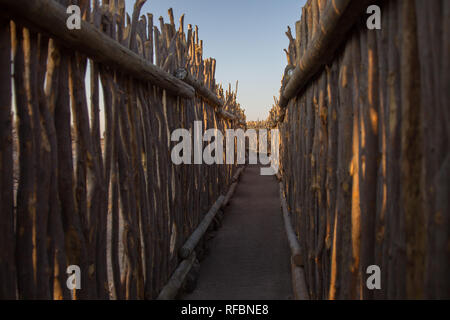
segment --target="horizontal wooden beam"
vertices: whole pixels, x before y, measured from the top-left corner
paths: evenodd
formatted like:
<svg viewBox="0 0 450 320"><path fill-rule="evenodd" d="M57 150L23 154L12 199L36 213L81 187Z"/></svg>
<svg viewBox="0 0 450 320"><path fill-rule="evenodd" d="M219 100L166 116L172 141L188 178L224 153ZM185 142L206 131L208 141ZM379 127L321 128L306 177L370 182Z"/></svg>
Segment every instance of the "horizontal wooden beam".
<svg viewBox="0 0 450 320"><path fill-rule="evenodd" d="M235 115L225 110L223 102L218 98L216 94L205 86L202 82L195 78L184 68L180 68L175 72L175 76L180 80L185 82L194 88L198 96L205 100L210 105L215 108L217 114L224 119L230 121L238 121L238 124L245 125L245 122L240 119Z"/></svg>
<svg viewBox="0 0 450 320"><path fill-rule="evenodd" d="M222 208L225 208L229 203L234 193L237 186L238 182L234 182L230 187L226 195L222 205Z"/></svg>
<svg viewBox="0 0 450 320"><path fill-rule="evenodd" d="M291 249L292 260L296 265L301 267L304 265L299 244L295 233L291 223L290 216L287 206L286 200L284 194L283 185L280 181L279 185L280 191L280 197L283 216L286 234L288 239L289 245Z"/></svg>
<svg viewBox="0 0 450 320"><path fill-rule="evenodd" d="M245 167L246 166L243 166L241 167L237 170L235 174L232 178L233 183L234 182L238 182L241 174L244 171Z"/></svg>
<svg viewBox="0 0 450 320"><path fill-rule="evenodd" d="M297 266L291 259L291 279L294 297L295 300L310 300L308 290L306 284L306 278L304 269L305 268Z"/></svg>
<svg viewBox="0 0 450 320"><path fill-rule="evenodd" d="M217 113L223 118L227 120L232 121L237 120L237 117L233 114L223 109L219 109Z"/></svg>
<svg viewBox="0 0 450 320"><path fill-rule="evenodd" d="M52 0L0 0L0 4L3 14L11 14L26 26L37 28L40 32L44 32L56 40L63 46L71 50L78 51L98 62L115 68L138 79L147 81L154 85L166 90L173 95L191 99L195 96L195 91L193 87L182 81L158 67L148 62L144 59L105 34L86 21L82 21L80 30L69 30L66 25L66 21L68 17L65 7Z"/></svg>
<svg viewBox="0 0 450 320"><path fill-rule="evenodd" d="M181 249L180 247L179 256L183 259L187 259L194 250L200 240L201 239L216 215L218 211L222 206L223 201L225 200L225 196L221 195L216 201L209 211L205 216L202 221L196 229L191 235L185 243Z"/></svg>
<svg viewBox="0 0 450 320"><path fill-rule="evenodd" d="M292 287L294 295L294 300L309 300L308 290L306 285L306 281L305 272L303 267L304 263L301 255L300 246L290 220L290 217L285 197L284 190L282 182L279 182L280 196L282 210L285 229L291 251L291 277Z"/></svg>
<svg viewBox="0 0 450 320"><path fill-rule="evenodd" d="M232 178L232 182L233 182L228 191L223 202L222 207L223 208L227 206L233 195L238 184L240 175L241 175L245 168L245 166L244 166L240 168L239 168L235 174Z"/></svg>
<svg viewBox="0 0 450 320"><path fill-rule="evenodd" d="M353 0L336 0L329 1L320 22L318 29L318 33L313 39L307 50L300 60L286 85L281 91L279 102L280 108L286 108L289 101L297 95L317 73L327 64L335 58L335 52L347 38L347 33L362 15L364 13L369 1L365 0L351 1Z"/></svg>
<svg viewBox="0 0 450 320"><path fill-rule="evenodd" d="M195 78L184 68L179 68L175 73L175 77L182 81L183 81L193 87L198 95L199 95L214 107L223 108L223 102L218 98L216 94L206 87L202 82Z"/></svg>
<svg viewBox="0 0 450 320"><path fill-rule="evenodd" d="M195 261L196 257L195 252L191 252L193 253L186 259L182 261L174 272L171 277L167 283L161 291L157 299L158 300L171 300L175 299L187 275L191 269Z"/></svg>
<svg viewBox="0 0 450 320"><path fill-rule="evenodd" d="M276 175L275 173L277 180L281 182L282 181L282 177L280 171L278 171L277 173L276 171Z"/></svg>

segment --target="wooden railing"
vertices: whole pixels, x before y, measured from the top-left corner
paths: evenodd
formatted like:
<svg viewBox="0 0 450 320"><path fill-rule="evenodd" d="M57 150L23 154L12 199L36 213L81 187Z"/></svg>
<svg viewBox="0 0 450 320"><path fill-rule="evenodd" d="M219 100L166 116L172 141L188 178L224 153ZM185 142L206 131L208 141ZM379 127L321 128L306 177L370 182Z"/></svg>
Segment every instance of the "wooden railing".
<svg viewBox="0 0 450 320"><path fill-rule="evenodd" d="M450 298L449 209L449 100L450 48L449 1L430 1L372 1L370 5L378 5L381 10L381 30L369 30L366 25L368 4L364 1L310 0L303 9L302 19L296 23L295 37L288 31L290 42L287 52L288 62L280 98L267 121L270 126L277 125L281 132L281 171L288 207L300 243L309 295L313 299L351 299ZM368 266L380 267L380 288L371 288L366 283L373 272L367 273Z"/></svg>
<svg viewBox="0 0 450 320"><path fill-rule="evenodd" d="M137 1L131 18L126 14L124 0L116 0L92 1L38 0L0 0L0 231L0 298L47 299L95 299L151 299L157 297L180 262L179 250L217 199L226 192L237 169L235 165L174 165L171 160L171 132L178 128L193 130L194 120L202 121L203 127L222 130L245 126L245 115L236 100L236 92L225 91L215 83L215 60L202 58L202 43L198 39L198 28L184 31L183 15L177 30L172 13L169 9L170 24L160 18L160 28L153 27L153 15L139 16L144 0ZM80 30L68 30L66 9L69 4L80 5L83 19ZM70 292L66 286L68 265L78 265L81 271L81 289ZM203 87L202 91L175 77L175 71L183 67ZM222 103L218 106L209 104L210 95Z"/></svg>

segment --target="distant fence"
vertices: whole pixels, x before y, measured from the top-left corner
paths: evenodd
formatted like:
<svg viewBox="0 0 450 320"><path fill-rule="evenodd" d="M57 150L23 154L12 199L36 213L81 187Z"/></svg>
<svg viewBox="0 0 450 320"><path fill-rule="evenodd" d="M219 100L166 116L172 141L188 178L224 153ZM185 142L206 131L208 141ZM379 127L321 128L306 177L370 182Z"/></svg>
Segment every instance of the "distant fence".
<svg viewBox="0 0 450 320"><path fill-rule="evenodd" d="M170 134L174 129L183 128L193 131L194 120L202 121L204 128L224 129L241 127L246 119L236 100L236 92L225 91L215 83L216 60L202 58L203 47L196 28L185 31L183 17L177 30L172 13L169 9L170 22L159 19L160 27L153 27L153 15L139 16L144 0L137 0L132 17L126 15L124 0L116 0L92 1L38 0L0 0L0 298L45 299L95 298L142 299L156 298L180 261L178 251L209 209L230 184L236 169L234 165L209 165L176 166L172 163ZM83 18L81 30L69 30L65 27L69 3L81 6ZM81 267L81 290L69 291L66 285L68 264ZM197 80L195 88L174 76L180 67ZM208 98L216 96L215 105Z"/></svg>
<svg viewBox="0 0 450 320"><path fill-rule="evenodd" d="M278 109L272 111L269 123L278 125L281 131L281 166L288 204L300 243L305 264L306 282L312 299L351 299L450 298L449 180L450 174L449 144L450 68L450 2L441 0L383 1L309 0L303 10L302 18L296 25L295 37L289 29L290 46L287 54L290 65L286 70ZM382 29L371 31L366 26L366 9L370 3L381 7ZM378 265L381 271L381 290L369 290L365 283L370 274L365 273L369 265Z"/></svg>

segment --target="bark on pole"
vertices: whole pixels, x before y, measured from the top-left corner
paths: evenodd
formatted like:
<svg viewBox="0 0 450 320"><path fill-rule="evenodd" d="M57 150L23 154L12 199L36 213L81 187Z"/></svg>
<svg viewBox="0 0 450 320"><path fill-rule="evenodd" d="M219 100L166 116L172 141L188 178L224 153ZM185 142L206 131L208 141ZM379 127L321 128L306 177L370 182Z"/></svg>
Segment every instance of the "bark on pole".
<svg viewBox="0 0 450 320"><path fill-rule="evenodd" d="M6 72L0 78L1 127L0 154L0 178L2 227L0 260L14 263L0 265L3 274L1 297L26 298L83 299L106 298L129 299L156 298L175 270L179 261L176 256L185 239L202 223L203 213L220 197L212 211L217 212L225 199L226 186L230 186L228 200L234 192L233 175L237 170L236 165L177 167L170 162L170 131L180 127L191 130L194 120L203 120L205 126L223 130L236 127L243 121L232 114L244 115L232 90L218 92L217 100L227 101L226 110L205 99L195 99L195 89L171 75L180 67L187 67L198 79L198 83L212 92L216 89L214 76L215 60L202 60L202 43L198 38L198 32L183 34L183 17L177 33L172 9L169 11L170 25L161 18L161 32L153 26L152 15L138 18L144 0L137 0L132 18L125 14L125 0L107 1L108 6L100 11L99 1L79 1L83 20L81 30L70 31L65 27L67 0L46 0L13 2L4 0L0 2L4 10L0 14L0 64ZM80 265L82 276L81 290L70 292L66 289L66 264ZM18 124L12 124L11 103L16 100ZM89 101L85 73L89 64L91 73ZM103 91L104 109L99 107L100 79ZM159 66L163 66L168 73L152 65L154 52ZM11 87L11 70L14 70L15 91ZM104 137L101 131L102 116L105 124Z"/></svg>
<svg viewBox="0 0 450 320"><path fill-rule="evenodd" d="M195 252L192 252L188 258L182 261L171 277L168 282L161 291L157 299L158 300L170 300L175 299L182 285L184 280L189 272L196 258Z"/></svg>
<svg viewBox="0 0 450 320"><path fill-rule="evenodd" d="M287 206L286 200L284 196L283 186L280 182L280 197L283 217L286 234L288 239L291 250L292 260L296 266L302 267L304 265L299 243L298 242L297 237L293 229L291 224L289 212Z"/></svg>
<svg viewBox="0 0 450 320"><path fill-rule="evenodd" d="M292 211L293 226L301 236L299 240L305 262L305 274L311 298L356 299L442 298L450 296L447 268L450 262L448 251L448 197L442 196L448 193L449 150L448 145L448 90L442 89L449 87L449 61L449 6L447 1L380 1L382 30L369 30L365 19L348 16L352 12L364 13L353 8L365 2L311 0L304 6L302 18L296 25L296 47L288 46L289 63L298 63L293 75L286 74L283 88L285 97L280 104L285 114L284 122L277 122L281 132L281 170L286 191L286 204ZM369 265L378 265L381 270L381 290L371 290L367 285Z"/></svg>
<svg viewBox="0 0 450 320"><path fill-rule="evenodd" d="M66 8L51 0L37 0L33 1L23 0L1 0L0 3L5 10L9 11L13 14L52 36L57 38L60 44L69 48L72 50L76 49L93 58L95 61L117 67L122 71L130 74L137 78L151 83L165 89L172 94L186 98L194 98L194 89L190 86L146 61L145 59L134 53L107 36L87 22L83 20L81 23L81 29L67 32L66 19L67 19Z"/></svg>
<svg viewBox="0 0 450 320"><path fill-rule="evenodd" d="M234 182L238 182L240 177L242 173L245 169L245 167L241 167L241 169L240 167L232 178L233 183Z"/></svg>
<svg viewBox="0 0 450 320"><path fill-rule="evenodd" d="M218 98L216 94L209 89L200 81L192 76L186 69L182 68L177 70L175 74L176 78L177 78L185 82L195 88L197 94L204 99L213 106L217 108L216 110L217 114L221 116L221 117L230 121L236 120L240 120L237 116L223 109L225 104Z"/></svg>
<svg viewBox="0 0 450 320"><path fill-rule="evenodd" d="M310 300L309 296L308 291L305 280L305 273L303 267L298 266L295 262L291 261L291 275L293 291L295 300Z"/></svg>
<svg viewBox="0 0 450 320"><path fill-rule="evenodd" d="M222 205L222 208L225 208L229 203L234 193L237 186L237 182L235 182L230 186L229 190L226 195Z"/></svg>
<svg viewBox="0 0 450 320"><path fill-rule="evenodd" d="M17 214L16 253L18 284L19 298L24 299L36 299L36 277L33 261L33 254L35 254L33 244L33 228L35 223L36 213L36 189L35 154L32 127L32 121L28 109L28 97L30 97L29 85L27 86L25 81L28 77L26 73L24 28L21 26L16 26L14 51L15 71L14 78L17 95L17 116L20 122L19 128L20 170L19 184L17 194Z"/></svg>
<svg viewBox="0 0 450 320"><path fill-rule="evenodd" d="M307 83L314 75L334 57L334 53L345 38L348 32L367 7L368 1L335 0L329 2L321 19L319 32L313 39L308 49L303 56L299 64L295 69L289 81L281 94L279 103L280 107L285 108L287 104Z"/></svg>
<svg viewBox="0 0 450 320"><path fill-rule="evenodd" d="M181 258L186 259L193 251L213 220L219 209L220 209L225 198L222 194L214 204L204 218L197 228L192 234L180 250L179 254Z"/></svg>
<svg viewBox="0 0 450 320"><path fill-rule="evenodd" d="M0 262L0 281L1 285L0 292L0 299L16 299L16 266L14 256L15 243L14 236L14 212L13 171L13 146L12 117L11 58L11 31L9 19L0 19L0 70L2 70L0 77L0 222Z"/></svg>

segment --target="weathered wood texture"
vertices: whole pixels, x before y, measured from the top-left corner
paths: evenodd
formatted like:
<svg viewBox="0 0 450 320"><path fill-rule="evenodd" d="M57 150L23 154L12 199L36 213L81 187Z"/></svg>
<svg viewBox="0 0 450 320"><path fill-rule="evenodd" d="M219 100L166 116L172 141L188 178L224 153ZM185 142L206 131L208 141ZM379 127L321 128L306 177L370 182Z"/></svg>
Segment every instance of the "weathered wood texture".
<svg viewBox="0 0 450 320"><path fill-rule="evenodd" d="M225 196L221 195L216 201L198 226L180 249L179 253L180 257L184 259L188 258L195 248L207 230L219 210L220 210L225 199Z"/></svg>
<svg viewBox="0 0 450 320"><path fill-rule="evenodd" d="M287 51L288 60L288 64L295 67L289 75L289 79L283 86L280 97L279 107L285 108L289 100L295 97L296 94L303 89L308 82L315 74L319 70L324 67L327 62L333 59L334 53L345 38L348 31L358 19L370 1L364 0L357 1L347 0L337 0L333 1L320 1L321 7L320 20L315 21L313 25L312 35L307 49L302 55L301 59L297 61L297 47L289 29L287 35L290 41L289 51ZM315 4L311 4L314 11L312 12L313 18L319 18L319 14L318 9L319 3Z"/></svg>
<svg viewBox="0 0 450 320"><path fill-rule="evenodd" d="M207 87L200 81L197 79L195 79L186 69L183 68L176 70L175 75L177 78L185 82L193 87L200 98L204 99L207 103L216 108L216 113L221 117L227 120L232 121L238 121L238 124L242 124L240 117L229 112L224 109L224 101L223 101L217 97L216 93L212 91Z"/></svg>
<svg viewBox="0 0 450 320"><path fill-rule="evenodd" d="M59 4L53 0L38 0L34 1L22 0L15 1L7 0L2 0L0 4L6 11L19 18L26 19L25 23L30 22L32 27L36 27L50 36L54 37L65 47L72 50L76 49L94 59L108 65L113 65L131 74L136 78L156 84L160 87L167 90L173 94L188 98L194 97L194 90L160 68L150 63L132 51L107 36L94 26L87 21L82 21L80 30L69 32L66 25L67 16L66 7ZM130 31L135 33L136 29Z"/></svg>
<svg viewBox="0 0 450 320"><path fill-rule="evenodd" d="M408 1L378 1L382 14L382 30L367 30L366 23L367 15L363 13L344 38L340 38L339 49L313 74L305 76L308 80L301 91L289 99L285 115L277 105L266 122L269 126L277 122L281 133L281 170L288 206L304 260L307 285L311 299L349 299L450 298L449 205L449 127L450 47L449 2L441 0L431 1L420 0ZM329 5L335 1L309 0L303 10L302 18L296 25L296 39L291 35L287 61L295 67L306 58L311 59L310 49L322 51L316 41ZM381 269L381 290L368 290L366 268L371 265L378 265Z"/></svg>
<svg viewBox="0 0 450 320"><path fill-rule="evenodd" d="M306 285L305 278L305 273L303 267L300 267L296 265L292 260L291 263L291 279L294 297L295 300L309 300L308 290Z"/></svg>
<svg viewBox="0 0 450 320"><path fill-rule="evenodd" d="M175 271L171 277L168 282L161 291L157 299L160 300L171 300L175 299L187 275L191 269L196 257L195 253L192 253L188 258L182 261Z"/></svg>
<svg viewBox="0 0 450 320"><path fill-rule="evenodd" d="M303 267L304 265L300 247L298 240L292 226L291 217L288 209L284 191L283 184L282 182L279 183L280 191L280 198L284 224L287 237L291 251L292 261L296 266Z"/></svg>
<svg viewBox="0 0 450 320"><path fill-rule="evenodd" d="M166 24L161 16L160 27L153 26L153 15L139 15L145 0L137 0L131 18L126 13L124 0L67 1L63 0L17 1L1 0L0 31L0 255L0 298L49 299L149 299L156 298L180 262L178 251L199 224L218 197L223 197L238 168L234 165L175 165L171 160L171 149L177 142L171 142L171 132L179 128L194 131L194 121L201 121L203 129L214 128L222 130L241 127L240 123L219 117L204 99L195 97L192 87L172 76L177 69L184 68L223 103L226 111L245 121L245 115L236 100L237 91L225 90L215 83L215 60L202 58L202 45L198 38L198 28L189 27L185 34L182 16L178 30L173 21L173 12L169 9L170 23ZM64 24L68 15L62 10L70 4L78 4L83 12L82 30L69 31ZM78 265L81 269L81 290L69 292L66 285L66 265Z"/></svg>

